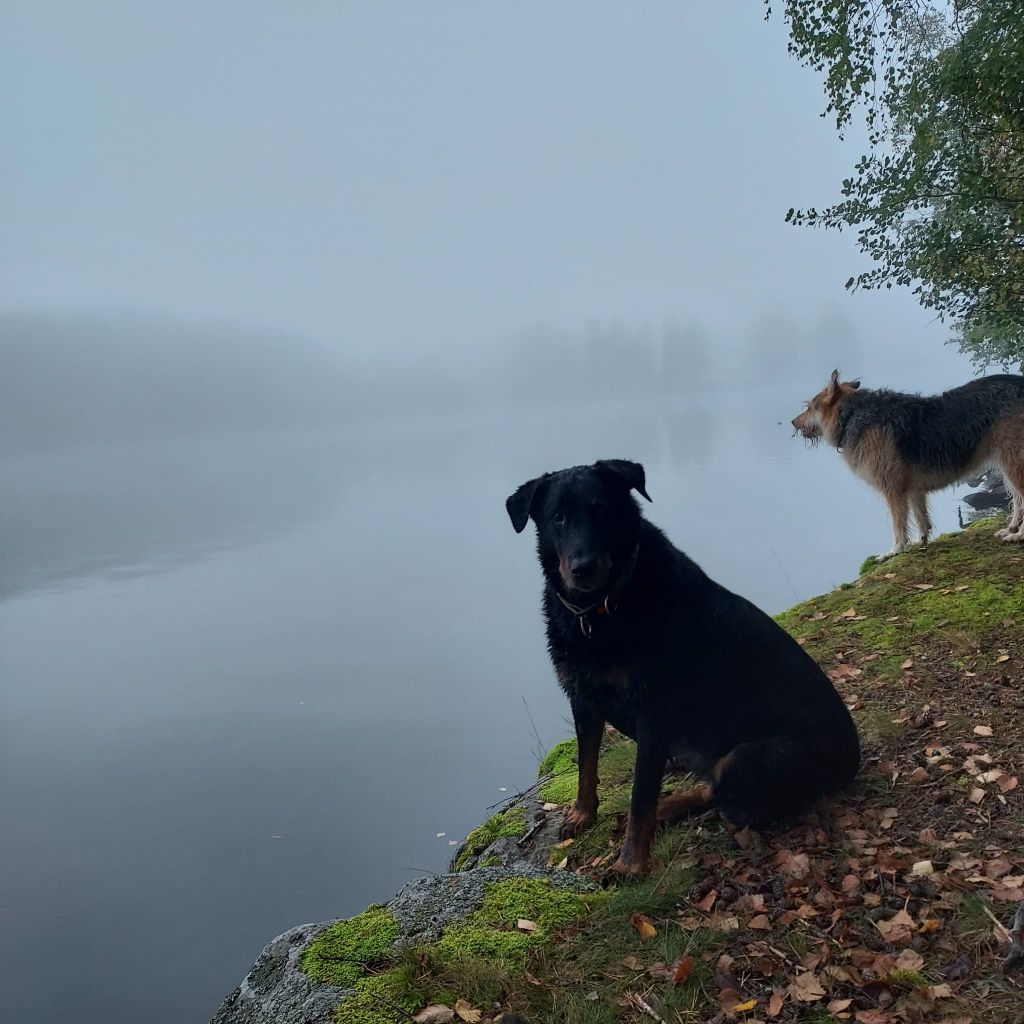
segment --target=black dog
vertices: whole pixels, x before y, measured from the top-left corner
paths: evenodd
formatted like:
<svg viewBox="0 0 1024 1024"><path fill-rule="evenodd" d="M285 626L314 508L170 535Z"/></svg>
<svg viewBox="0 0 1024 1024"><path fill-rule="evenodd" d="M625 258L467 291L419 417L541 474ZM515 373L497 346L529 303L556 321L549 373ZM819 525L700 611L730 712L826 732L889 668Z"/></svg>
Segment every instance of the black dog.
<svg viewBox="0 0 1024 1024"><path fill-rule="evenodd" d="M656 824L714 804L733 822L761 827L789 818L852 779L860 762L857 733L846 707L820 668L784 630L751 603L718 585L641 515L631 490L646 497L644 467L630 461L606 460L545 475L520 486L505 503L514 528L521 533L531 517L537 526L538 553L545 579L544 604L549 649L558 679L570 699L579 747L578 797L567 813L564 835L573 835L593 822L596 815L599 749L606 721L637 741L637 759L625 844L612 870L625 875L645 872ZM670 758L704 779L706 783L658 801L666 765Z"/></svg>

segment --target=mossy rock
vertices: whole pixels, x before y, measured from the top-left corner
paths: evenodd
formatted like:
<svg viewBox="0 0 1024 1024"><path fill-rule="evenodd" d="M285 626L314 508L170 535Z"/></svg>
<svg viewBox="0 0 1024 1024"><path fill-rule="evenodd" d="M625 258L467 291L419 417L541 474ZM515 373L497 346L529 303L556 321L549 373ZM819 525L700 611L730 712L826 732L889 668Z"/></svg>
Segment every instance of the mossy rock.
<svg viewBox="0 0 1024 1024"><path fill-rule="evenodd" d="M303 953L301 959L302 968L313 980L340 987L347 987L355 984L366 972L392 955L399 932L399 925L394 916L383 906L374 905L354 917L340 921L324 930Z"/></svg>
<svg viewBox="0 0 1024 1024"><path fill-rule="evenodd" d="M580 881L567 875L558 886L545 877L499 879L484 886L478 908L463 920L449 926L437 941L401 949L396 943L400 932L398 920L385 907L375 906L322 932L300 957L303 971L316 981L348 989L335 1014L336 1024L394 1024L422 1006L428 998L454 1001L456 989L461 996L474 987L476 997L514 970L521 968L529 951L549 938L554 931L567 926L587 913L591 897L579 891ZM429 993L420 981L423 965L428 965L432 981ZM518 925L530 920L533 930ZM456 986L450 993L444 989L447 984Z"/></svg>
<svg viewBox="0 0 1024 1024"><path fill-rule="evenodd" d="M452 866L455 871L461 871L473 865L472 861L481 854L499 838L508 837L522 837L526 831L524 807L517 804L495 814L468 834Z"/></svg>

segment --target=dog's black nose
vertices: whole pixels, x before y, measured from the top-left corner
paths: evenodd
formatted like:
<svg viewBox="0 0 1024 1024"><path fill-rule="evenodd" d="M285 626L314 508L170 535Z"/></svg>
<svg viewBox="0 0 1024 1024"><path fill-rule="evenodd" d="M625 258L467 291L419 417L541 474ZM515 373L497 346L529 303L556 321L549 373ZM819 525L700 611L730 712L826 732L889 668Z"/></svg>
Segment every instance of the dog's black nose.
<svg viewBox="0 0 1024 1024"><path fill-rule="evenodd" d="M577 556L569 560L569 568L574 577L585 580L593 576L597 568L598 563L597 559L587 556Z"/></svg>

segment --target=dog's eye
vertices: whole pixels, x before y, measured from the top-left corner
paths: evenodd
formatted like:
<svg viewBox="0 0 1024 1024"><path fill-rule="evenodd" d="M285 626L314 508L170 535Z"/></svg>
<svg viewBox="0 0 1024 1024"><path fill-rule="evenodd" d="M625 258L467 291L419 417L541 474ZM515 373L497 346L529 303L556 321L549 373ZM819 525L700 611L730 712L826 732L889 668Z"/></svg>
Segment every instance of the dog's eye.
<svg viewBox="0 0 1024 1024"><path fill-rule="evenodd" d="M566 519L565 515L561 512L557 512L553 514L552 519L553 523L558 526L562 526L565 525Z"/></svg>

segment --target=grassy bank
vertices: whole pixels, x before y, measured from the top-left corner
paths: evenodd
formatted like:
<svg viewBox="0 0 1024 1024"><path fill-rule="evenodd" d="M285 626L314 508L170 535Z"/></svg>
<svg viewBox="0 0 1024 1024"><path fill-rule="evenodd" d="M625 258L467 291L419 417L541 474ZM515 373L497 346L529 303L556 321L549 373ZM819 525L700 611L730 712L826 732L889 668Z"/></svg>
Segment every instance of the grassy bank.
<svg viewBox="0 0 1024 1024"><path fill-rule="evenodd" d="M881 564L867 564L860 580L786 611L778 620L821 662L853 711L864 741L865 762L854 789L791 830L770 836L732 828L711 812L664 831L656 842L652 875L638 884L584 894L553 891L543 879L496 882L475 915L426 947L395 952L388 938L390 925L378 909L332 928L307 951L303 964L316 978L357 987L338 1011L339 1024L382 1024L407 1020L430 1002L460 1007L465 1019L492 1020L501 1009L519 1011L535 1022L720 1021L888 1024L933 1021L1011 1024L1024 1020L1024 992L1018 975L1003 977L998 968L1006 949L1005 925L1024 896L1024 814L1018 779L1024 767L1024 550L995 541L990 522ZM631 742L609 732L601 758L602 813L596 826L577 841L551 848L552 867L597 876L614 855L628 801L634 751ZM566 741L545 758L540 796L550 806L573 797L575 744ZM481 827L473 842L473 853L484 851L491 835L522 835L526 824L513 812Z"/></svg>

